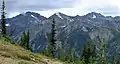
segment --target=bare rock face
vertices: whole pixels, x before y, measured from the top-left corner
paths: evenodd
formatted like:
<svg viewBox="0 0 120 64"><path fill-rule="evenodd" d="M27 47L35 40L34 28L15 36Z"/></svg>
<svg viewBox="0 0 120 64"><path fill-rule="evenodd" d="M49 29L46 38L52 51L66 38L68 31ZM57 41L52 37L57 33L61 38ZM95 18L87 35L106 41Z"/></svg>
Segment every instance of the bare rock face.
<svg viewBox="0 0 120 64"><path fill-rule="evenodd" d="M101 15L100 13L96 13L94 12L86 14L88 15L80 16L79 15L72 17L74 16L68 16L64 14L60 13L56 13L48 18L46 18L37 13L31 12L26 12L26 13L18 15L18 16L11 18L7 19L7 24L9 24L9 26L7 26L8 32L9 33L13 33L12 35L12 36L15 40L15 41L19 42L20 41L20 37L23 31L30 29L30 37L31 45L33 48L34 52L38 52L43 49L47 47L49 43L48 42L48 33L50 32L51 28L51 24L53 19L55 19L56 23L56 27L57 31L56 38L58 43L57 44L58 48L62 47L61 46L65 47L65 50L69 50L73 48L75 48L75 52L79 54L80 54L84 43L86 43L90 41L95 41L97 46L99 46L100 42L95 39L99 36L101 39L105 39L105 40L107 44L107 48L108 56L110 56L114 54L120 52L120 45L119 41L120 33L120 17L118 16L114 17ZM15 29L14 32L12 32L12 29ZM113 52L114 50L114 53Z"/></svg>

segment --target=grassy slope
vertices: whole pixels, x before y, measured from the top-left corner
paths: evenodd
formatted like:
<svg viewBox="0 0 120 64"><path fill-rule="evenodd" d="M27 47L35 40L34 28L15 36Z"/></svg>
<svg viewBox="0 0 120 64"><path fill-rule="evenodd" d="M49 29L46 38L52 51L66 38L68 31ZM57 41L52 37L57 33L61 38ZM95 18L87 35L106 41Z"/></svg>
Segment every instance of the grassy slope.
<svg viewBox="0 0 120 64"><path fill-rule="evenodd" d="M54 59L49 58L39 54L32 53L29 51L28 51L17 45L14 45L10 44L7 42L0 40L0 64L63 64L63 63Z"/></svg>

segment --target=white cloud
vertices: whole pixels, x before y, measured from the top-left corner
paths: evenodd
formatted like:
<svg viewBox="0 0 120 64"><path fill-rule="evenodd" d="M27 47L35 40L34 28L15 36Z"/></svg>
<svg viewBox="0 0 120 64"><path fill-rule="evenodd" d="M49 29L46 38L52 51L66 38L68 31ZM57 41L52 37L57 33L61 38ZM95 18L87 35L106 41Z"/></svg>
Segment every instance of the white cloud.
<svg viewBox="0 0 120 64"><path fill-rule="evenodd" d="M119 5L120 1L120 0L74 0L70 7L68 8L63 8L65 7L54 9L48 9L43 11L33 10L33 11L37 12L46 17L48 17L57 12L59 12L72 16L79 15L81 15L79 16L84 15L90 12L97 12L101 13L105 15L112 15L113 16L120 15L120 3ZM11 13L10 17L12 15ZM62 6L62 3L61 4Z"/></svg>
<svg viewBox="0 0 120 64"><path fill-rule="evenodd" d="M120 0L109 0L110 4L116 6L120 8Z"/></svg>
<svg viewBox="0 0 120 64"><path fill-rule="evenodd" d="M47 17L48 17L54 14L55 13L59 12L63 13L67 15L74 16L78 14L78 11L76 9L72 8L60 8L62 9L57 9L44 11L33 11L39 13L44 16Z"/></svg>
<svg viewBox="0 0 120 64"><path fill-rule="evenodd" d="M64 8L51 10L43 11L39 11L39 13L47 17L48 17L53 14L57 12L61 12L65 14L73 16L78 15L84 15L90 12L97 12L101 13L105 15L110 15L115 16L120 15L120 6L119 2L120 2L119 0L77 0L72 4L74 4L73 7L69 8Z"/></svg>
<svg viewBox="0 0 120 64"><path fill-rule="evenodd" d="M7 13L7 17L10 18L15 17L15 16L20 14L20 12L10 12L12 13Z"/></svg>

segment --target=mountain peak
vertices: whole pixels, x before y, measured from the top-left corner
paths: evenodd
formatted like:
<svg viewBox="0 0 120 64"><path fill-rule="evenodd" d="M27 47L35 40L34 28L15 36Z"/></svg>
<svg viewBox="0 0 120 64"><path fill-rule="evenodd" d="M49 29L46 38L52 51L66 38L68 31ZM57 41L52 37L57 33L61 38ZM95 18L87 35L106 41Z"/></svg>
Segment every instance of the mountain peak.
<svg viewBox="0 0 120 64"><path fill-rule="evenodd" d="M33 13L35 12L28 11L24 13L27 13L25 14L29 13Z"/></svg>
<svg viewBox="0 0 120 64"><path fill-rule="evenodd" d="M47 18L43 16L38 13L34 12L31 12L29 11L25 13L25 15L34 17L42 19L40 18L45 19Z"/></svg>
<svg viewBox="0 0 120 64"><path fill-rule="evenodd" d="M56 15L60 18L63 19L61 15L63 13L58 12L54 14Z"/></svg>
<svg viewBox="0 0 120 64"><path fill-rule="evenodd" d="M54 19L52 18L58 18L63 19L63 16L64 14L60 12L58 12L49 17L50 18Z"/></svg>
<svg viewBox="0 0 120 64"><path fill-rule="evenodd" d="M94 12L90 12L92 13L89 13L85 16L93 18L104 17L102 14Z"/></svg>
<svg viewBox="0 0 120 64"><path fill-rule="evenodd" d="M24 14L29 15L41 15L35 12L32 12L28 11Z"/></svg>
<svg viewBox="0 0 120 64"><path fill-rule="evenodd" d="M81 17L78 15L74 16L77 17Z"/></svg>
<svg viewBox="0 0 120 64"><path fill-rule="evenodd" d="M57 12L54 14L63 14L61 12Z"/></svg>
<svg viewBox="0 0 120 64"><path fill-rule="evenodd" d="M87 15L91 14L100 15L102 14L95 12L90 12L92 13L88 13Z"/></svg>

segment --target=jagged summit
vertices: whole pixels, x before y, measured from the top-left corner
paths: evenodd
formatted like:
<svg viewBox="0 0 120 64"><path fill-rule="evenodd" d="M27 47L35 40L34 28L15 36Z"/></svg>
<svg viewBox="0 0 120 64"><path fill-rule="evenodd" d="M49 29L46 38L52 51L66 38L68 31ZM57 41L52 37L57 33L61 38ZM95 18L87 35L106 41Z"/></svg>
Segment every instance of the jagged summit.
<svg viewBox="0 0 120 64"><path fill-rule="evenodd" d="M40 14L39 13L27 11L27 12L24 13L27 15L39 15L40 17Z"/></svg>
<svg viewBox="0 0 120 64"><path fill-rule="evenodd" d="M95 12L91 12L83 16L94 18L101 17L106 17L100 13ZM28 16L33 15L38 17L41 16L46 18L46 17L41 15L41 14L35 12L27 11L27 12L19 14L20 15L16 15L18 16L25 15L23 16L27 15ZM57 16L62 19L62 16L75 17L80 17L79 14L75 16L70 16L60 12L56 12L58 13L55 13L49 17L49 18L53 16ZM116 16L114 17L118 17L120 16ZM15 15L15 17L16 17L16 16ZM107 17L108 17L108 16L107 15Z"/></svg>
<svg viewBox="0 0 120 64"><path fill-rule="evenodd" d="M58 12L54 13L57 14L62 14L64 13Z"/></svg>
<svg viewBox="0 0 120 64"><path fill-rule="evenodd" d="M93 12L87 14L84 16L94 18L104 17L105 16L99 13Z"/></svg>
<svg viewBox="0 0 120 64"><path fill-rule="evenodd" d="M45 18L42 19L41 15L38 17L39 14L31 12L26 12L24 16L23 14L17 16L16 18L7 19L7 21L10 26L8 26L9 31L11 31L10 27L11 28L16 27L17 29L13 34L12 36L14 36L16 40L17 38L20 39L20 34L21 36L22 32L29 28L31 31L30 39L31 43L32 46L33 44L33 48L35 52L40 52L38 51L43 50L43 48L47 47L48 43L48 41L47 41L49 36L46 34L50 33L51 27L51 19L53 19L54 18L56 22L56 28L58 32L57 31L56 39L57 37L59 41L58 46L59 47L60 47L59 44L63 43L66 48L66 50L65 51L70 49L72 45L72 47L76 47L76 53L78 53L79 55L82 45L89 40L89 41L94 40L98 37L96 36L102 36L102 38L106 39L107 42L109 42L109 45L113 45L114 43L118 44L114 46L110 46L108 50L110 51L109 53L110 55L114 54L110 52L113 52L115 49L112 47L120 46L119 39L114 40L116 39L113 38L116 38L116 35L119 35L120 24L120 18L119 16L113 17L107 17L99 13L93 12L87 14L83 16L79 16L79 15L73 17L60 13L53 14L53 15L48 18L45 19ZM118 52L120 51L116 51L116 53ZM110 41L113 40L115 41ZM95 43L98 44L100 43ZM75 46L74 44L75 42ZM120 36L118 37L119 38ZM112 48L114 49L111 49Z"/></svg>
<svg viewBox="0 0 120 64"><path fill-rule="evenodd" d="M62 13L58 12L56 13L55 14L55 15L62 19L63 19L62 15L64 15Z"/></svg>

